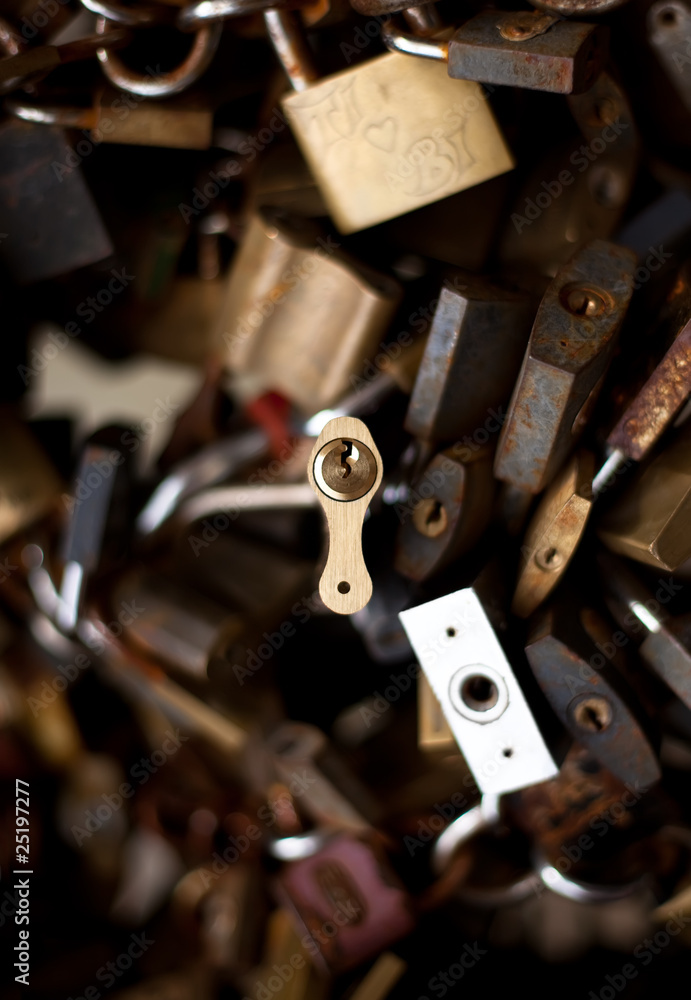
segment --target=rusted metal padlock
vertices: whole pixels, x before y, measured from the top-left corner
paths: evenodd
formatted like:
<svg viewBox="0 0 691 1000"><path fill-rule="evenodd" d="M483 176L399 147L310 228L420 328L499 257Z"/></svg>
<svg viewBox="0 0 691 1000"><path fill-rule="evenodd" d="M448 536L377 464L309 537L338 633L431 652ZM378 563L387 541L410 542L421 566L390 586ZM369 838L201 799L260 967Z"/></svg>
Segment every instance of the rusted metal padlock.
<svg viewBox="0 0 691 1000"><path fill-rule="evenodd" d="M623 782L637 782L645 789L660 780L661 771L653 743L650 723L626 682L613 667L601 666L597 641L609 635L608 628L587 608L582 608L578 617L574 616L569 605L562 601L553 604L533 626L526 649L526 655L539 684L566 728L602 765Z"/></svg>
<svg viewBox="0 0 691 1000"><path fill-rule="evenodd" d="M571 261L560 269L544 296L538 311L528 347L499 441L494 468L498 478L530 493L538 493L549 483L582 433L614 351L617 336L633 292L633 273L636 261L632 251L595 239L575 254Z"/></svg>
<svg viewBox="0 0 691 1000"><path fill-rule="evenodd" d="M497 434L502 424L502 408L508 401L521 365L534 313L528 296L470 274L458 273L444 282L411 396L404 424L405 430L426 442L460 442L461 436L470 435L461 443L474 451L489 441L492 433Z"/></svg>
<svg viewBox="0 0 691 1000"><path fill-rule="evenodd" d="M491 518L496 482L492 474L492 451L486 447L472 452L465 446L455 446L435 455L411 490L412 498L408 504L398 503L396 509L401 525L398 532L394 568L403 575L414 580L425 580L474 546L480 539Z"/></svg>
<svg viewBox="0 0 691 1000"><path fill-rule="evenodd" d="M382 34L390 50L448 63L448 76L453 79L477 81L488 85L511 86L565 94L579 93L588 89L596 79L605 62L608 33L602 26L568 21L536 11L504 12L485 10L472 17L446 42L424 41L387 26Z"/></svg>

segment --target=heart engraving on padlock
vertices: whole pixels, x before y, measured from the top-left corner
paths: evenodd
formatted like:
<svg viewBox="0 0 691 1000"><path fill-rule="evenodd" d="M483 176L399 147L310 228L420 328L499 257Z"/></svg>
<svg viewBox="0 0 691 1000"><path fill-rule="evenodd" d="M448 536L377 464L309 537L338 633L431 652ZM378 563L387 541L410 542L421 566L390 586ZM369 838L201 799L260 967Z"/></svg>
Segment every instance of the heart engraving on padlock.
<svg viewBox="0 0 691 1000"><path fill-rule="evenodd" d="M329 552L318 589L323 601L333 612L351 614L365 606L371 597L372 583L364 562L361 545L362 524L368 506L381 481L383 471L381 457L365 424L356 418L340 417L329 421L318 438L309 460L308 476L324 510L329 528Z"/></svg>

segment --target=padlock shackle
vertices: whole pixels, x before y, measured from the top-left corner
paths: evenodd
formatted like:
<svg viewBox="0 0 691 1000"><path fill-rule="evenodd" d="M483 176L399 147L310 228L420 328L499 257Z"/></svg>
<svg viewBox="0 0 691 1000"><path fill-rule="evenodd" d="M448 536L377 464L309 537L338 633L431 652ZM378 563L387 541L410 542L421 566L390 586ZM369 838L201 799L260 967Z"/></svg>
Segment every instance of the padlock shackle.
<svg viewBox="0 0 691 1000"><path fill-rule="evenodd" d="M391 24L382 27L382 40L390 51L444 62L448 62L448 46L447 42L421 38L416 35L405 32Z"/></svg>
<svg viewBox="0 0 691 1000"><path fill-rule="evenodd" d="M19 100L8 98L4 103L4 109L18 119L35 124L58 126L65 128L84 129L95 129L97 125L97 116L92 108L78 108L63 106L47 105L43 106L24 100Z"/></svg>
<svg viewBox="0 0 691 1000"><path fill-rule="evenodd" d="M210 22L261 13L274 8L291 9L307 4L312 0L200 0L183 8L177 16L176 25L180 31L195 31Z"/></svg>
<svg viewBox="0 0 691 1000"><path fill-rule="evenodd" d="M98 58L101 63L104 74L109 81L122 90L143 97L154 98L165 97L182 92L195 82L208 68L217 50L222 32L222 23L213 23L201 28L197 33L189 53L180 65L174 69L162 74L142 73L127 67L120 58L113 55L104 48L98 50ZM109 21L104 17L99 17L96 24L96 34L105 34L108 28Z"/></svg>
<svg viewBox="0 0 691 1000"><path fill-rule="evenodd" d="M264 12L264 19L270 41L279 60L295 91L302 92L319 79L312 51L307 40L301 18L296 11L272 9Z"/></svg>
<svg viewBox="0 0 691 1000"><path fill-rule="evenodd" d="M122 5L112 0L80 0L84 8L97 15L122 26L131 27L153 26L163 24L174 24L177 15L176 8L162 4L158 5L139 5L135 7Z"/></svg>
<svg viewBox="0 0 691 1000"><path fill-rule="evenodd" d="M57 46L51 45L41 45L21 51L4 59L0 59L0 94L13 92L30 81L34 84L60 66L69 63L86 60L96 55L99 50L121 47L129 43L131 39L131 33L123 27L117 27L108 30L102 37L96 35L90 36Z"/></svg>

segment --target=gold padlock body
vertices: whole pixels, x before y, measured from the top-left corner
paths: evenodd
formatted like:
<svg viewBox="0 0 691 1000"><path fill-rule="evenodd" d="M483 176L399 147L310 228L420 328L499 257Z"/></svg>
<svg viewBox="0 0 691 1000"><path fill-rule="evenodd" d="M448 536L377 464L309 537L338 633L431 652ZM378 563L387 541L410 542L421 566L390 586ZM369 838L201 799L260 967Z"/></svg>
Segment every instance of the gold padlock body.
<svg viewBox="0 0 691 1000"><path fill-rule="evenodd" d="M296 139L320 187L338 229L345 234L372 226L464 190L512 169L514 162L479 83L449 79L445 64L390 52L334 75L283 99L283 107Z"/></svg>
<svg viewBox="0 0 691 1000"><path fill-rule="evenodd" d="M356 264L339 253L337 240L314 241L314 234L302 238L299 233L273 221L269 212L254 217L233 263L219 333L230 371L250 377L256 390L277 390L308 415L331 405L353 388L350 377L361 375L366 361L374 355L400 300L400 288L394 280Z"/></svg>
<svg viewBox="0 0 691 1000"><path fill-rule="evenodd" d="M133 98L131 104L115 90L108 90L101 94L96 107L96 122L95 129L99 134L99 140L107 143L201 150L210 149L213 133L213 109L184 96L165 101L152 101Z"/></svg>
<svg viewBox="0 0 691 1000"><path fill-rule="evenodd" d="M47 513L50 509L59 505L61 483L54 467L30 431L13 412L3 408L0 414L3 444L0 454L0 544Z"/></svg>

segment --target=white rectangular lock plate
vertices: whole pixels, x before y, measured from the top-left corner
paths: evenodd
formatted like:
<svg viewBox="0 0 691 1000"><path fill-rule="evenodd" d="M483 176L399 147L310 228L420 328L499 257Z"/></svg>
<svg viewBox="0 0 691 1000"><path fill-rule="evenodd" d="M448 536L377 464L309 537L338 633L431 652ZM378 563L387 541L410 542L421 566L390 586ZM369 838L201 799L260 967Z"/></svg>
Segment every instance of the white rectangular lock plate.
<svg viewBox="0 0 691 1000"><path fill-rule="evenodd" d="M424 672L441 705L448 723L482 794L502 795L555 777L559 770L544 740L522 691L478 597L470 587L400 613L399 617Z"/></svg>

